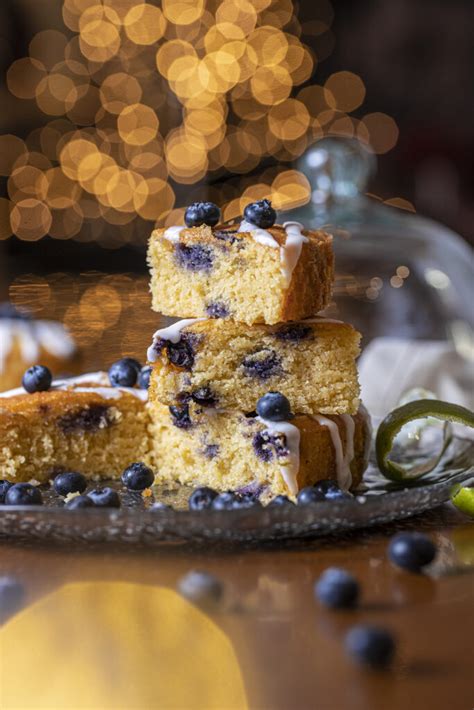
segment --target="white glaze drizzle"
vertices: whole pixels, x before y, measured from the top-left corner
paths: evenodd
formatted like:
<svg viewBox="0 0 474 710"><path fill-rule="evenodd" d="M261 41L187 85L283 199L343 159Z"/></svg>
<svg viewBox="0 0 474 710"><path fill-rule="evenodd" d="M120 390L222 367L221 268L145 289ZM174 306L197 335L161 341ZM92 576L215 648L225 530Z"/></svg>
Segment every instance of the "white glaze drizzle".
<svg viewBox="0 0 474 710"><path fill-rule="evenodd" d="M147 358L149 362L154 362L159 358L155 348L157 341L162 340L167 340L173 343L178 343L181 337L181 331L186 327L196 322L208 320L205 318L190 318L188 319L183 319L174 323L167 327L158 330L154 333L151 344L147 351Z"/></svg>
<svg viewBox="0 0 474 710"><path fill-rule="evenodd" d="M277 433L282 434L286 437L286 442L288 449L289 464L285 465L280 465L281 474L291 495L295 496L298 492L297 478L300 462L300 431L296 426L287 421L277 422L267 420L257 416L257 421L261 422L271 434Z"/></svg>
<svg viewBox="0 0 474 710"><path fill-rule="evenodd" d="M185 225L180 225L178 226L171 226L167 228L164 232L162 236L167 240L173 243L178 243L181 232L186 228Z"/></svg>
<svg viewBox="0 0 474 710"><path fill-rule="evenodd" d="M112 387L106 372L100 371L98 372L88 373L76 377L58 380L54 380L49 391L65 391L69 390L76 392L95 393L105 399L119 399L124 393L128 393L143 401L147 401L148 395L147 390L130 387ZM27 394L24 388L22 387L3 392L0 392L0 398L7 398ZM81 386L81 385L90 384L94 386Z"/></svg>
<svg viewBox="0 0 474 710"><path fill-rule="evenodd" d="M287 286L290 284L294 269L300 257L303 244L310 240L302 234L303 225L300 222L291 221L282 223L287 235L285 245L280 250L280 256L282 264L282 270Z"/></svg>
<svg viewBox="0 0 474 710"><path fill-rule="evenodd" d="M351 415L344 414L339 416L345 425L346 433L346 442L345 453L337 423L333 420L320 414L310 416L322 426L328 427L334 449L336 461L336 468L338 485L343 490L348 490L352 482L352 476L350 466L354 456L354 442L355 422Z"/></svg>
<svg viewBox="0 0 474 710"><path fill-rule="evenodd" d="M4 370L6 360L13 347L15 341L18 341L22 358L27 365L34 364L38 359L42 348L52 355L59 358L68 358L75 352L76 347L70 335L60 322L44 320L33 321L9 318L0 320L0 373Z"/></svg>
<svg viewBox="0 0 474 710"><path fill-rule="evenodd" d="M263 245L268 246L272 248L279 248L279 244L270 232L264 229L258 227L252 223L245 220L241 221L238 231L243 232L250 233L254 241Z"/></svg>
<svg viewBox="0 0 474 710"><path fill-rule="evenodd" d="M364 461L366 467L368 465L371 448L372 442L373 430L371 418L369 413L365 405L361 402L359 406L359 412L363 418L365 429L364 452Z"/></svg>

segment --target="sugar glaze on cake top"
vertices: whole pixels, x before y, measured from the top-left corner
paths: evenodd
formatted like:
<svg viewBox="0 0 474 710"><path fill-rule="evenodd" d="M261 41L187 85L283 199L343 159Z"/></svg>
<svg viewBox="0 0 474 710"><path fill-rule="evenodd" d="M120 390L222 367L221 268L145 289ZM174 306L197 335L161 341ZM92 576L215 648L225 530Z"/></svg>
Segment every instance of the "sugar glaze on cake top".
<svg viewBox="0 0 474 710"><path fill-rule="evenodd" d="M15 342L19 343L22 358L27 364L36 362L42 349L58 358L69 358L76 352L76 346L70 335L61 323L48 320L34 320L14 318L0 318L0 372L4 372L5 364Z"/></svg>

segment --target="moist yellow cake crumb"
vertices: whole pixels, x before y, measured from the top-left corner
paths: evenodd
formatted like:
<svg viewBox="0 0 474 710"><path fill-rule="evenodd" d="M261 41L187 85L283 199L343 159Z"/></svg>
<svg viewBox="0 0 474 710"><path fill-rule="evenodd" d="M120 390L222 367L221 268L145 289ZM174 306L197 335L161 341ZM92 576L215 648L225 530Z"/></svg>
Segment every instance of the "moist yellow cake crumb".
<svg viewBox="0 0 474 710"><path fill-rule="evenodd" d="M188 323L178 323L169 328L157 331L148 354L149 360L154 360L149 399L172 405L191 399L204 406L248 412L253 411L259 398L269 391L277 391L288 397L293 412L300 414L324 413L333 414L355 414L359 406L359 388L355 359L359 353L360 334L350 325L318 319L275 325L257 325L249 326L229 320L206 319Z"/></svg>
<svg viewBox="0 0 474 710"><path fill-rule="evenodd" d="M207 485L217 490L240 489L250 486L263 491L268 495L288 494L293 496L302 488L323 479L335 479L347 485L348 481L340 479L350 475L350 487L357 487L367 464L366 456L369 433L367 417L361 409L355 416L343 417L336 416L326 417L301 415L291 419L289 431L275 431L272 424L239 412L208 410L193 404L171 410L157 401L149 404L152 420L151 426L157 472L155 481L168 483L171 479L187 485Z"/></svg>
<svg viewBox="0 0 474 710"><path fill-rule="evenodd" d="M260 323L272 324L311 316L328 306L334 274L334 260L332 248L332 236L320 231L302 230L304 241L301 245L301 251L294 249L288 236L288 227L276 225L266 230L237 231L236 227L211 227L204 225L193 228L156 229L151 235L148 252L148 261L151 271L152 308L168 316L230 318L247 324Z"/></svg>

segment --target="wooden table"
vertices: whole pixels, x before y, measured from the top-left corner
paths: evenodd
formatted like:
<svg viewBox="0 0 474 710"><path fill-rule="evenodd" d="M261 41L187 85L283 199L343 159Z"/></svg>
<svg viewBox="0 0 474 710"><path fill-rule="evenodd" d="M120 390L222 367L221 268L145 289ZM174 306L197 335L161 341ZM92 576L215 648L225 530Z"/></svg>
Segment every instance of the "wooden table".
<svg viewBox="0 0 474 710"><path fill-rule="evenodd" d="M0 570L21 580L26 589L25 607L1 628L0 708L128 708L203 708L231 708L319 710L398 710L405 707L434 710L470 710L474 705L473 669L474 625L473 604L474 526L449 505L400 525L331 538L260 547L167 545L153 548L26 545L7 541L0 542ZM344 632L358 622L381 624L393 630L398 639L398 653L393 669L380 672L360 668L345 656L342 643ZM439 547L439 555L429 574L417 576L394 568L386 559L387 540L398 528L429 531ZM364 589L359 610L342 612L326 611L315 602L312 583L326 567L340 565L355 573ZM177 580L191 568L207 569L225 583L225 597L220 609L207 613L197 609L175 593Z"/></svg>

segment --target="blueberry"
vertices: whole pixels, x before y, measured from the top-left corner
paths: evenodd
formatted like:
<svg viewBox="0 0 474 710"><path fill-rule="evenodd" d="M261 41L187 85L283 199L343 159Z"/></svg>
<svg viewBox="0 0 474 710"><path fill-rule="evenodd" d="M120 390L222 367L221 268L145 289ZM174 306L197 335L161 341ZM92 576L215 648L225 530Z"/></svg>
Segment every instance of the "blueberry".
<svg viewBox="0 0 474 710"><path fill-rule="evenodd" d="M107 428L112 422L109 405L92 405L69 412L56 420L56 425L65 433L71 433L88 431L91 432Z"/></svg>
<svg viewBox="0 0 474 710"><path fill-rule="evenodd" d="M220 448L218 444L207 444L204 448L202 452L205 457L211 460L216 457L219 453Z"/></svg>
<svg viewBox="0 0 474 710"><path fill-rule="evenodd" d="M141 369L138 375L138 386L142 389L148 389L150 384L150 379L152 371L152 366L145 366L141 368Z"/></svg>
<svg viewBox="0 0 474 710"><path fill-rule="evenodd" d="M190 429L192 426L192 422L189 411L189 407L187 404L182 406L175 406L173 405L169 407L169 411L171 416L173 425L181 429Z"/></svg>
<svg viewBox="0 0 474 710"><path fill-rule="evenodd" d="M187 227L197 227L205 224L212 227L218 223L220 219L220 209L213 202L195 202L186 209L184 219Z"/></svg>
<svg viewBox="0 0 474 710"><path fill-rule="evenodd" d="M233 509L238 497L233 491L227 491L217 495L212 502L212 509L217 510L229 510Z"/></svg>
<svg viewBox="0 0 474 710"><path fill-rule="evenodd" d="M394 536L391 540L388 547L388 557L393 563L402 568L414 572L420 572L424 566L430 564L436 556L437 548L429 537L419 532L402 532Z"/></svg>
<svg viewBox="0 0 474 710"><path fill-rule="evenodd" d="M159 501L157 502L156 502L151 506L151 510L154 511L160 511L162 512L168 510L173 510L172 506L163 502Z"/></svg>
<svg viewBox="0 0 474 710"><path fill-rule="evenodd" d="M90 491L87 495L96 507L112 507L117 508L121 505L120 501L120 497L116 491L109 487L102 488L98 488Z"/></svg>
<svg viewBox="0 0 474 710"><path fill-rule="evenodd" d="M256 433L253 438L252 445L255 453L257 457L266 463L272 460L274 456L280 457L287 456L289 453L286 436L282 433L272 434L269 431L265 430Z"/></svg>
<svg viewBox="0 0 474 710"><path fill-rule="evenodd" d="M83 493L87 486L87 481L83 474L76 472L66 472L58 474L54 479L53 486L56 492L62 496L66 496L71 493L77 493L75 492Z"/></svg>
<svg viewBox="0 0 474 710"><path fill-rule="evenodd" d="M265 347L264 349L248 355L242 360L242 364L245 375L262 380L266 380L276 375L280 375L282 371L281 363L281 359L274 350Z"/></svg>
<svg viewBox="0 0 474 710"><path fill-rule="evenodd" d="M90 497L83 495L79 495L72 498L65 504L65 508L72 510L78 509L89 508L94 507L94 504Z"/></svg>
<svg viewBox="0 0 474 710"><path fill-rule="evenodd" d="M35 365L27 369L22 378L22 384L25 390L29 393L47 391L51 387L52 381L52 376L50 371L47 367L39 365Z"/></svg>
<svg viewBox="0 0 474 710"><path fill-rule="evenodd" d="M175 247L175 254L177 262L179 266L193 272L200 272L198 271L209 272L212 268L214 260L212 248L206 245L195 244L189 245L178 243Z"/></svg>
<svg viewBox="0 0 474 710"><path fill-rule="evenodd" d="M206 311L207 315L211 318L224 318L229 317L230 313L227 305L221 302L210 302L206 307Z"/></svg>
<svg viewBox="0 0 474 710"><path fill-rule="evenodd" d="M359 594L359 585L355 577L345 570L338 568L329 568L324 571L315 584L314 591L317 598L322 604L328 607L337 609L342 608L351 608L355 606L358 600Z"/></svg>
<svg viewBox="0 0 474 710"><path fill-rule="evenodd" d="M166 349L169 361L174 365L188 370L192 369L194 362L194 349L192 343L183 334L181 338L176 344L169 341L166 342Z"/></svg>
<svg viewBox="0 0 474 710"><path fill-rule="evenodd" d="M308 337L311 332L311 327L296 323L296 324L289 323L280 327L275 333L275 337L279 340L286 342L298 342Z"/></svg>
<svg viewBox="0 0 474 710"><path fill-rule="evenodd" d="M252 495L244 495L242 496L236 496L236 499L233 504L232 509L236 510L241 509L260 508L262 507L260 501Z"/></svg>
<svg viewBox="0 0 474 710"><path fill-rule="evenodd" d="M345 647L350 656L359 662L377 668L383 668L388 666L393 658L395 650L395 641L393 635L387 630L379 627L367 625L358 625L350 629L345 638Z"/></svg>
<svg viewBox="0 0 474 710"><path fill-rule="evenodd" d="M196 488L190 496L188 502L189 509L193 511L199 511L209 509L215 499L218 495L216 491L209 487L202 487Z"/></svg>
<svg viewBox="0 0 474 710"><path fill-rule="evenodd" d="M213 575L205 571L193 570L188 573L179 580L178 585L178 589L182 596L192 602L201 606L210 607L215 606L221 599L223 595L223 587L220 581Z"/></svg>
<svg viewBox="0 0 474 710"><path fill-rule="evenodd" d="M25 594L25 589L21 582L10 576L5 575L0 577L0 624L4 623L9 618L18 611L23 605Z"/></svg>
<svg viewBox="0 0 474 710"><path fill-rule="evenodd" d="M4 480L0 480L0 504L2 504L5 502L5 498L6 494L11 487L12 487L12 483L8 481Z"/></svg>
<svg viewBox="0 0 474 710"><path fill-rule="evenodd" d="M257 414L263 419L271 421L286 421L292 417L291 410L291 406L289 400L282 394L278 392L268 392L259 399L256 406Z"/></svg>
<svg viewBox="0 0 474 710"><path fill-rule="evenodd" d="M321 494L321 500L336 500L351 499L352 497L350 494L342 490L338 485L336 481L329 479L324 479L314 484L313 488Z"/></svg>
<svg viewBox="0 0 474 710"><path fill-rule="evenodd" d="M132 387L136 384L141 368L140 362L130 357L125 357L112 364L108 372L110 383L113 387Z"/></svg>
<svg viewBox="0 0 474 710"><path fill-rule="evenodd" d="M218 399L209 386L205 386L200 388L193 391L191 395L192 400L197 403L205 407L212 407L217 403Z"/></svg>
<svg viewBox="0 0 474 710"><path fill-rule="evenodd" d="M5 498L5 504L10 505L42 505L43 501L42 494L38 488L28 483L19 483L11 486L7 492Z"/></svg>
<svg viewBox="0 0 474 710"><path fill-rule="evenodd" d="M298 505L306 505L326 500L325 495L313 487L309 486L301 489L297 496L297 501Z"/></svg>
<svg viewBox="0 0 474 710"><path fill-rule="evenodd" d="M263 200L252 203L246 206L244 210L244 219L249 222L260 228L266 229L274 225L276 220L276 213L272 206L270 201L264 198Z"/></svg>
<svg viewBox="0 0 474 710"><path fill-rule="evenodd" d="M295 504L285 495L279 495L272 499L268 505L268 507L294 506L293 505Z"/></svg>
<svg viewBox="0 0 474 710"><path fill-rule="evenodd" d="M134 462L123 471L121 478L123 484L131 491L142 491L152 486L155 478L153 471L142 462Z"/></svg>

